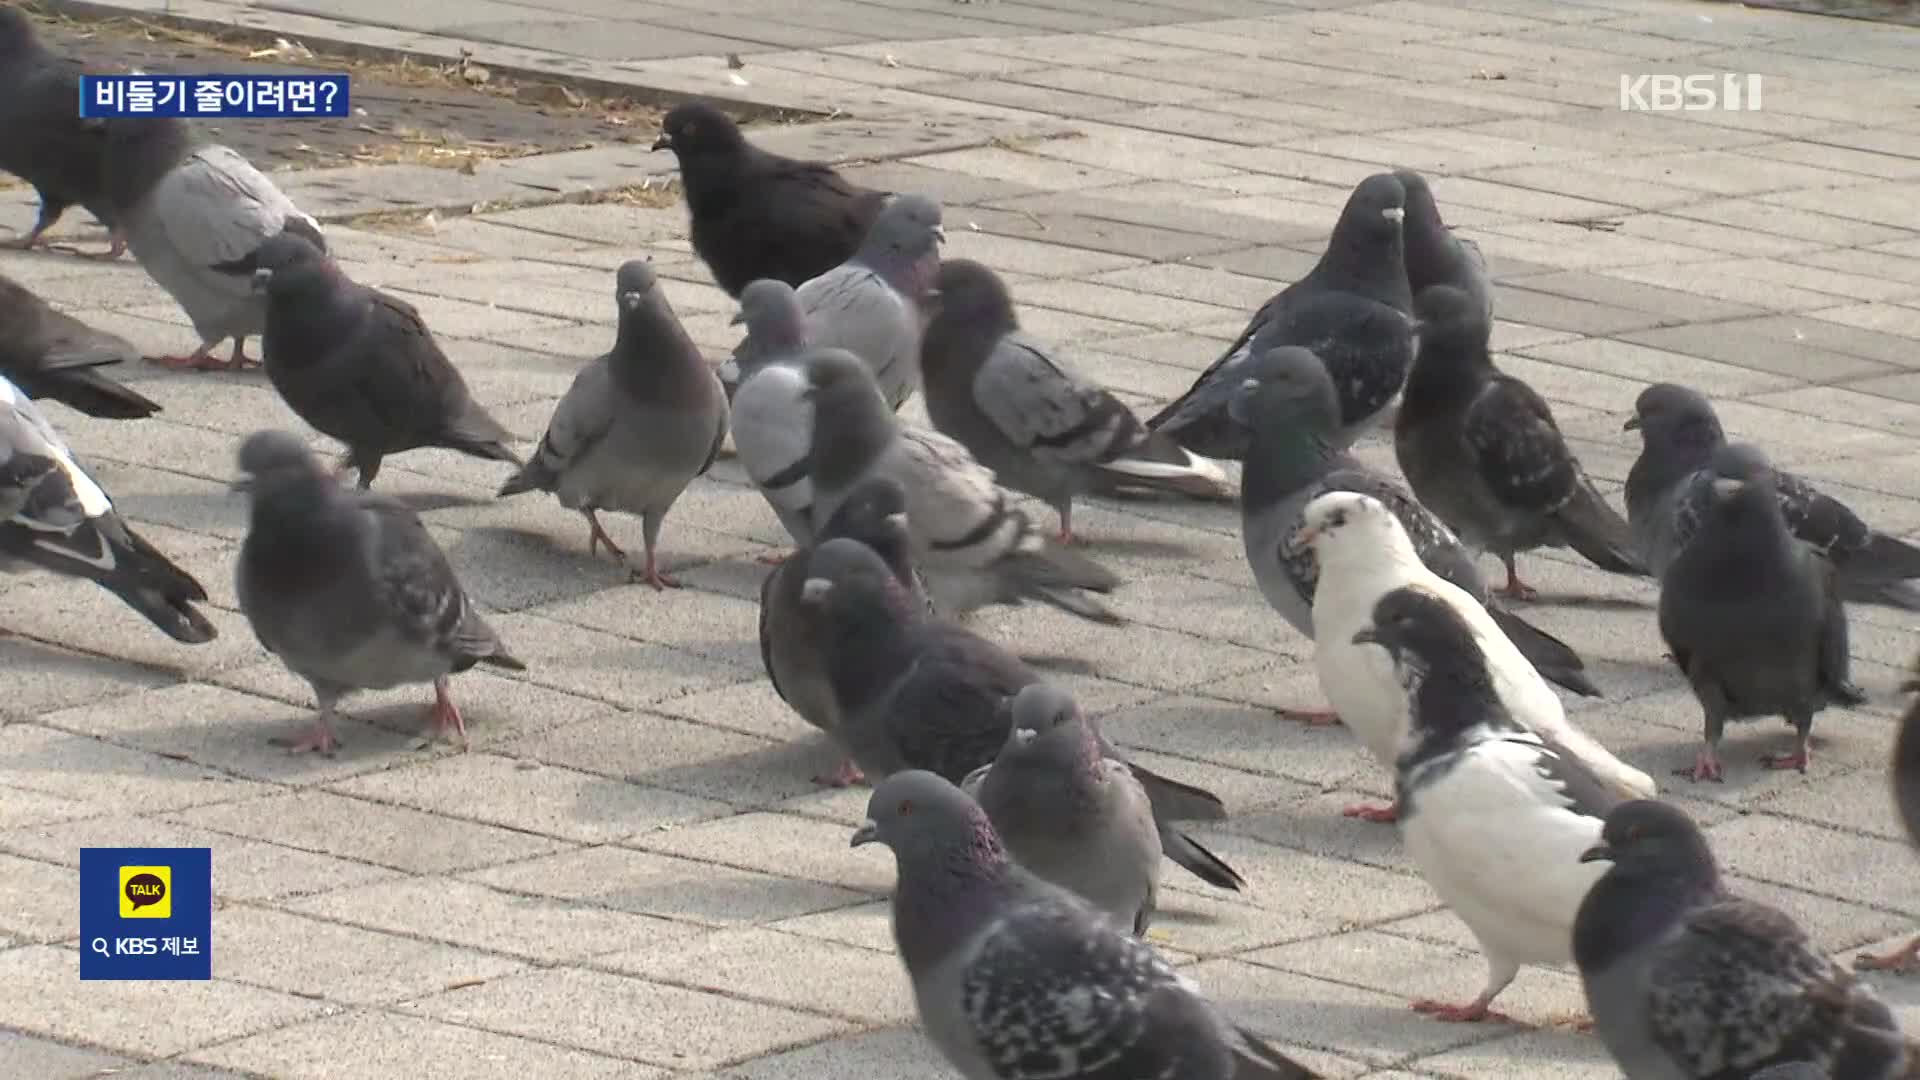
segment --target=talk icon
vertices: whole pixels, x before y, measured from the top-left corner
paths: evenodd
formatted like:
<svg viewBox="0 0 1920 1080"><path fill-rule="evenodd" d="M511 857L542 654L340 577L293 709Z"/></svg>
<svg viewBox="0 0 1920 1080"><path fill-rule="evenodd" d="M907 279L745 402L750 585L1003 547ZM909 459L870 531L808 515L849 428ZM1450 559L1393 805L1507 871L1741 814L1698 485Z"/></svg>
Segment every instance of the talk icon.
<svg viewBox="0 0 1920 1080"><path fill-rule="evenodd" d="M119 871L120 894L119 913L121 918L145 918L166 919L171 917L172 892L171 885L171 868L167 866L122 866Z"/></svg>

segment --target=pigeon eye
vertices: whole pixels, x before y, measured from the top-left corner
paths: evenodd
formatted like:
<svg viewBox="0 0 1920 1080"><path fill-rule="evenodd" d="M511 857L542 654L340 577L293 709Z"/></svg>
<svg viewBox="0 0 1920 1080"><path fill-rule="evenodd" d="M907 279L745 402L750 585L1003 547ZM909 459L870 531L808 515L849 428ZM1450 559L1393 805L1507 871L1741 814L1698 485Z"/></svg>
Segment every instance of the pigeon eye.
<svg viewBox="0 0 1920 1080"><path fill-rule="evenodd" d="M903 800L898 804L896 812L898 816L906 816L912 813L914 808L914 803L910 800Z"/></svg>

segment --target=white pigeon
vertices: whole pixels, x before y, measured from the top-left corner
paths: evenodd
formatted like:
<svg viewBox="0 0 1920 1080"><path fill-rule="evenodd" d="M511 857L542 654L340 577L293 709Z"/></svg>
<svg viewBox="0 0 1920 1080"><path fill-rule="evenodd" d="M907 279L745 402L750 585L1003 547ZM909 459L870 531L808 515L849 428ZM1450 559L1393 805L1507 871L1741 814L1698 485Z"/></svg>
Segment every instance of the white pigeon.
<svg viewBox="0 0 1920 1080"><path fill-rule="evenodd" d="M1488 979L1481 993L1463 1006L1424 999L1412 1003L1415 1010L1445 1021L1474 1022L1495 1016L1488 1006L1526 964L1570 963L1573 958L1573 927L1585 897L1602 871L1580 857L1600 840L1605 813L1620 801L1577 761L1564 757L1546 740L1515 723L1495 691L1486 656L1457 607L1434 592L1413 585L1389 590L1374 606L1370 623L1356 630L1349 640L1390 658L1412 714L1410 733L1395 766L1401 832L1407 851L1433 889L1474 934L1488 963Z"/></svg>
<svg viewBox="0 0 1920 1080"><path fill-rule="evenodd" d="M1441 598L1461 616L1485 654L1499 700L1516 723L1564 748L1620 798L1651 798L1657 793L1652 777L1623 762L1568 722L1561 700L1474 597L1426 568L1397 518L1378 499L1341 490L1317 497L1304 510L1296 543L1311 546L1320 572L1311 613L1315 635L1315 661L1322 690L1333 709L1380 763L1392 769L1409 728L1409 705L1392 665L1379 650L1355 645L1351 637L1370 620L1374 604L1387 592L1405 586L1418 586ZM1362 805L1347 809L1347 815L1391 822L1397 808Z"/></svg>

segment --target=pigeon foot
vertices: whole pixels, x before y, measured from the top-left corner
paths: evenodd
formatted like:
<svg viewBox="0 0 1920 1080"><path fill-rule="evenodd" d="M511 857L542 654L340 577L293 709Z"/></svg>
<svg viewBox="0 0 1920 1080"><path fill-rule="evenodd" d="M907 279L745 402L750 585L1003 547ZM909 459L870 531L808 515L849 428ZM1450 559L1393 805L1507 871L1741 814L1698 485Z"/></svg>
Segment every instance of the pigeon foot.
<svg viewBox="0 0 1920 1080"><path fill-rule="evenodd" d="M1417 1012L1443 1022L1466 1023L1475 1023L1488 1021L1511 1022L1510 1018L1504 1014L1491 1010L1487 1002L1478 999L1464 1005L1453 1005L1428 999L1421 999L1412 1003L1411 1008Z"/></svg>
<svg viewBox="0 0 1920 1080"><path fill-rule="evenodd" d="M833 773L812 778L814 783L824 787L841 788L867 783L863 772L850 757L842 761Z"/></svg>
<svg viewBox="0 0 1920 1080"><path fill-rule="evenodd" d="M1518 601L1532 601L1537 599L1539 595L1537 589L1524 583L1514 574L1510 573L1507 582L1497 591L1503 596Z"/></svg>
<svg viewBox="0 0 1920 1080"><path fill-rule="evenodd" d="M163 367L176 370L229 370L228 362L212 357L210 347L204 346L192 354L148 357L148 362Z"/></svg>
<svg viewBox="0 0 1920 1080"><path fill-rule="evenodd" d="M1697 754L1694 766L1674 770L1674 775L1685 777L1695 782L1706 780L1724 783L1723 768L1715 752L1709 748L1702 748Z"/></svg>
<svg viewBox="0 0 1920 1080"><path fill-rule="evenodd" d="M446 738L451 734L457 734L463 750L469 750L470 746L462 714L451 698L449 683L446 676L435 680L435 701L427 710L428 717L432 724L431 738L437 741Z"/></svg>
<svg viewBox="0 0 1920 1080"><path fill-rule="evenodd" d="M1855 969L1885 971L1901 974L1920 974L1920 937L1916 937L1902 948L1883 955L1863 953L1856 957L1854 963Z"/></svg>
<svg viewBox="0 0 1920 1080"><path fill-rule="evenodd" d="M242 339L236 338L233 350L228 361L223 366L224 370L233 371L240 371L261 368L261 361L246 354L244 350L244 343Z"/></svg>
<svg viewBox="0 0 1920 1080"><path fill-rule="evenodd" d="M296 738L277 738L270 741L275 745L285 746L289 754L316 752L329 758L333 757L339 744L326 718L321 716L307 734Z"/></svg>
<svg viewBox="0 0 1920 1080"><path fill-rule="evenodd" d="M1810 754L1807 749L1803 748L1787 753L1764 755L1761 759L1762 767L1772 770L1796 770L1804 774L1810 762Z"/></svg>
<svg viewBox="0 0 1920 1080"><path fill-rule="evenodd" d="M682 587L680 582L658 570L654 553L648 550L644 570L629 572L629 583L643 581L651 586L656 592L671 588L678 589Z"/></svg>
<svg viewBox="0 0 1920 1080"><path fill-rule="evenodd" d="M755 561L768 566L778 566L783 564L793 557L797 552L790 551L775 554L756 556Z"/></svg>
<svg viewBox="0 0 1920 1080"><path fill-rule="evenodd" d="M1374 823L1394 823L1398 821L1399 811L1398 803L1359 803L1343 808L1342 815Z"/></svg>
<svg viewBox="0 0 1920 1080"><path fill-rule="evenodd" d="M85 257L102 261L111 261L119 258L127 251L127 242L124 236L117 231L112 231L109 237L109 246L105 251L86 253Z"/></svg>
<svg viewBox="0 0 1920 1080"><path fill-rule="evenodd" d="M1275 711L1282 717L1312 727L1334 726L1343 723L1335 711L1327 709L1295 709L1282 707Z"/></svg>
<svg viewBox="0 0 1920 1080"><path fill-rule="evenodd" d="M597 556L598 545L604 545L611 554L617 558L625 560L625 551L618 546L604 529L597 516L597 511L589 509L584 513L590 525L589 546L589 556Z"/></svg>

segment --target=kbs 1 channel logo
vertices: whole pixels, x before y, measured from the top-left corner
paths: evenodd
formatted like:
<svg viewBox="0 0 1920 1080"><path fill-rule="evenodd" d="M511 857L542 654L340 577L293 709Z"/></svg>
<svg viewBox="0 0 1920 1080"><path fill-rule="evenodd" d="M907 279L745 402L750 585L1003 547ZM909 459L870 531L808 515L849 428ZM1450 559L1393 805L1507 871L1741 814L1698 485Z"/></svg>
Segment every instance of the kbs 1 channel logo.
<svg viewBox="0 0 1920 1080"><path fill-rule="evenodd" d="M81 75L79 93L80 116L85 119L112 119L146 117L210 118L338 118L352 115L349 75L340 74L246 75L136 73L127 75Z"/></svg>
<svg viewBox="0 0 1920 1080"><path fill-rule="evenodd" d="M81 980L205 980L211 977L211 901L210 848L86 848L81 850L80 899Z"/></svg>

